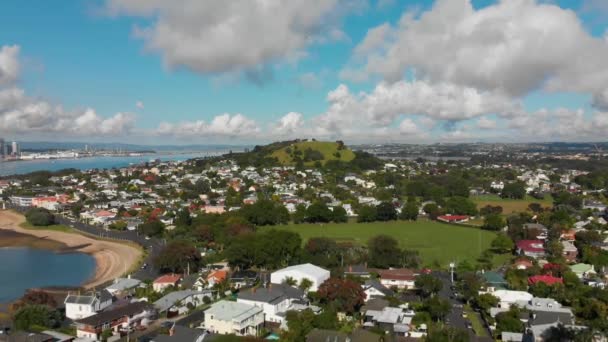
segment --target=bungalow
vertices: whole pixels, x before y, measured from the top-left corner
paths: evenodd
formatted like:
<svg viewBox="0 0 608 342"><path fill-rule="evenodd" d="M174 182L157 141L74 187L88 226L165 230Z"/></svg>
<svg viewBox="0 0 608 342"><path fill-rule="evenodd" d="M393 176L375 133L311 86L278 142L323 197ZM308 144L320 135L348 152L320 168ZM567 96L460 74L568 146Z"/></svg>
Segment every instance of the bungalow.
<svg viewBox="0 0 608 342"><path fill-rule="evenodd" d="M563 279L558 277L554 277L550 275L536 275L528 278L528 285L534 285L539 283L543 283L550 286L556 284L563 284Z"/></svg>
<svg viewBox="0 0 608 342"><path fill-rule="evenodd" d="M479 294L490 294L495 297L499 299L498 308L504 309L508 309L514 304L518 302L525 302L530 301L533 297L533 295L529 293L524 291L504 290L499 290L489 289L489 291L480 291Z"/></svg>
<svg viewBox="0 0 608 342"><path fill-rule="evenodd" d="M415 280L418 274L414 271L410 269L391 269L387 270L377 270L380 277L380 283L386 287L390 288L392 287L396 287L400 289L413 289L415 286Z"/></svg>
<svg viewBox="0 0 608 342"><path fill-rule="evenodd" d="M523 225L524 231L525 229L528 234L529 237L531 233L533 236L536 239L543 240L547 238L547 235L548 231L547 227L541 224L535 223L527 223Z"/></svg>
<svg viewBox="0 0 608 342"><path fill-rule="evenodd" d="M437 217L437 220L444 222L451 223L463 223L469 221L470 217L466 215L441 215Z"/></svg>
<svg viewBox="0 0 608 342"><path fill-rule="evenodd" d="M95 315L80 319L75 321L76 325L76 332L78 338L93 340L100 340L102 332L109 329L114 333L125 333L130 331L137 326L146 325L150 319L154 316L154 310L151 304L144 302L135 302L112 310L104 311Z"/></svg>
<svg viewBox="0 0 608 342"><path fill-rule="evenodd" d="M68 294L64 301L66 317L73 320L85 318L94 315L110 306L113 300L112 294L106 290L102 290L102 291L91 293L87 295L82 295L78 294L76 295Z"/></svg>
<svg viewBox="0 0 608 342"><path fill-rule="evenodd" d="M590 264L580 263L579 264L571 265L570 268L578 277L580 279L588 278L597 274L597 273L594 268L594 265Z"/></svg>
<svg viewBox="0 0 608 342"><path fill-rule="evenodd" d="M114 295L118 293L125 293L131 291L142 284L140 280L128 277L130 278L118 278L114 280L113 284L105 288L110 294Z"/></svg>
<svg viewBox="0 0 608 342"><path fill-rule="evenodd" d="M155 292L162 292L167 288L172 286L176 288L178 284L182 278L181 275L177 274L166 274L159 277L153 281L153 288Z"/></svg>
<svg viewBox="0 0 608 342"><path fill-rule="evenodd" d="M368 310L364 312L364 319L363 328L375 328L392 333L403 336L409 331L409 325L412 320L412 316L406 316L402 308L391 307L387 307L381 310Z"/></svg>
<svg viewBox="0 0 608 342"><path fill-rule="evenodd" d="M541 240L519 240L516 245L517 252L519 255L523 255L534 258L540 258L545 256L544 242Z"/></svg>
<svg viewBox="0 0 608 342"><path fill-rule="evenodd" d="M311 307L305 299L304 291L300 289L283 284L274 284L270 283L266 288L254 288L240 291L237 298L237 303L241 303L251 305L262 308L265 316L266 321L278 323L284 323L287 311L300 311ZM312 308L314 312L318 309Z"/></svg>
<svg viewBox="0 0 608 342"><path fill-rule="evenodd" d="M207 297L209 301L213 300L215 296L215 292L210 290L202 291L182 290L184 291L177 291L171 292L158 300L153 304L158 313L163 313L167 312L167 316L173 316L185 313L189 310L189 306L194 307L201 305L205 302L205 297Z"/></svg>
<svg viewBox="0 0 608 342"><path fill-rule="evenodd" d="M205 311L205 320L203 323L203 328L213 333L220 334L233 334L239 336L258 336L263 328L264 322L264 313L262 308L256 306L243 303L233 302L222 300L213 304L209 309Z"/></svg>
<svg viewBox="0 0 608 342"><path fill-rule="evenodd" d="M487 286L496 289L507 289L508 287L508 283L503 276L503 275L497 272L489 271L487 271L482 273L482 277L484 280Z"/></svg>
<svg viewBox="0 0 608 342"><path fill-rule="evenodd" d="M211 272L210 272L206 279L209 288L213 287L214 285L219 284L223 282L227 279L228 273L226 270L215 270Z"/></svg>

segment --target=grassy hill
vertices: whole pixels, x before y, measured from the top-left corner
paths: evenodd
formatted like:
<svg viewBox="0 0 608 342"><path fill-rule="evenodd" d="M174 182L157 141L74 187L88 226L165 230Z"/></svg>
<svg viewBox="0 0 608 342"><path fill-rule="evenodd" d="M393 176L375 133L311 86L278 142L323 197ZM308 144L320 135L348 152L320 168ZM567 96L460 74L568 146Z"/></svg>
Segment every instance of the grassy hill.
<svg viewBox="0 0 608 342"><path fill-rule="evenodd" d="M285 165L296 165L298 160L302 160L303 164L308 166L312 166L318 161L323 164L330 160L337 160L345 162L351 162L355 157L354 152L338 142L308 141L299 141L290 144L272 152L270 156L277 159L280 164Z"/></svg>

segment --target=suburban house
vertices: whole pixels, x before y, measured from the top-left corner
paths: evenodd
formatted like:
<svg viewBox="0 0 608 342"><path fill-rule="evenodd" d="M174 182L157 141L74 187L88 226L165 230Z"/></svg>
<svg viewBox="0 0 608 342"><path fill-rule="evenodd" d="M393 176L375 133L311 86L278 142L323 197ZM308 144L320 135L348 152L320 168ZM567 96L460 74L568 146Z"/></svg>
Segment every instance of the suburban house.
<svg viewBox="0 0 608 342"><path fill-rule="evenodd" d="M151 342L201 342L205 341L206 337L209 336L204 330L190 328L174 324L169 330L168 335L159 335L152 338Z"/></svg>
<svg viewBox="0 0 608 342"><path fill-rule="evenodd" d="M364 319L363 328L376 328L389 333L390 334L395 334L403 336L410 330L409 325L413 317L414 316L406 316L402 308L392 307L386 307L381 310L368 310L364 312Z"/></svg>
<svg viewBox="0 0 608 342"><path fill-rule="evenodd" d="M203 304L206 296L210 302L215 296L215 292L210 290L202 291L182 290L184 291L177 291L171 292L154 302L154 306L160 315L167 312L167 316L170 317L185 313L189 310L188 306L196 307Z"/></svg>
<svg viewBox="0 0 608 342"><path fill-rule="evenodd" d="M113 300L112 294L106 290L102 290L102 291L91 293L87 295L83 295L75 294L77 295L68 294L64 301L66 317L73 320L85 318L94 315L110 306Z"/></svg>
<svg viewBox="0 0 608 342"><path fill-rule="evenodd" d="M153 288L155 292L162 292L167 288L172 286L176 288L182 278L181 275L177 274L166 274L159 277L153 281Z"/></svg>
<svg viewBox="0 0 608 342"><path fill-rule="evenodd" d="M533 295L525 291L503 290L496 290L490 289L487 291L480 291L479 294L490 294L499 299L498 308L504 309L508 309L514 304L518 302L526 302L530 301L533 297Z"/></svg>
<svg viewBox="0 0 608 342"><path fill-rule="evenodd" d="M254 288L240 291L237 298L237 303L252 305L262 308L265 316L265 320L269 322L282 323L285 321L285 316L287 311L300 311L309 307L308 303L305 299L304 291L294 287L289 286L285 284L274 284L270 283L266 288Z"/></svg>
<svg viewBox="0 0 608 342"><path fill-rule="evenodd" d="M362 287L366 295L365 302L375 298L380 298L388 296L393 296L394 292L375 279L368 279Z"/></svg>
<svg viewBox="0 0 608 342"><path fill-rule="evenodd" d="M437 217L437 220L440 221L450 223L463 223L469 221L470 217L466 215L441 215Z"/></svg>
<svg viewBox="0 0 608 342"><path fill-rule="evenodd" d="M524 270L534 266L533 262L525 258L518 258L513 264L514 267L519 270Z"/></svg>
<svg viewBox="0 0 608 342"><path fill-rule="evenodd" d="M77 337L80 338L94 340L100 340L100 336L103 331L109 329L114 333L123 334L140 325L147 325L149 321L154 315L154 310L152 305L145 302L135 302L110 310L106 311L84 318L75 321L77 332Z"/></svg>
<svg viewBox="0 0 608 342"><path fill-rule="evenodd" d="M221 283L227 279L228 273L226 270L215 270L211 272L210 272L207 277L207 283L209 288L210 288L217 284Z"/></svg>
<svg viewBox="0 0 608 342"><path fill-rule="evenodd" d="M264 314L262 308L252 305L241 303L222 300L213 304L209 309L205 311L205 320L203 324L204 329L217 334L234 334L238 336L258 336L264 324Z"/></svg>
<svg viewBox="0 0 608 342"><path fill-rule="evenodd" d="M309 263L307 263L284 268L271 273L270 279L271 283L279 284L284 282L290 278L295 280L299 285L303 279L307 279L312 282L312 286L310 287L310 291L317 291L319 286L328 279L330 278L330 272L322 268Z"/></svg>
<svg viewBox="0 0 608 342"><path fill-rule="evenodd" d="M517 242L516 247L517 252L519 255L523 255L534 258L541 258L545 256L544 241L540 240L521 240Z"/></svg>
<svg viewBox="0 0 608 342"><path fill-rule="evenodd" d="M580 263L570 266L570 270L577 275L579 279L583 279L588 278L597 274L595 270L594 265L590 264Z"/></svg>
<svg viewBox="0 0 608 342"><path fill-rule="evenodd" d="M566 241L561 241L561 243L563 247L563 255L567 262L571 263L575 262L578 254L578 250L574 244L572 242L565 240Z"/></svg>
<svg viewBox="0 0 608 342"><path fill-rule="evenodd" d="M109 285L106 290L113 295L118 294L126 293L133 290L141 285L142 283L140 280L128 277L130 278L118 278L114 280L113 284Z"/></svg>
<svg viewBox="0 0 608 342"><path fill-rule="evenodd" d="M390 288L392 287L396 287L399 289L413 289L415 286L415 280L418 274L414 271L410 269L391 269L387 270L377 270L380 277L380 283L386 287Z"/></svg>
<svg viewBox="0 0 608 342"><path fill-rule="evenodd" d="M481 276L485 282L485 283L487 287L491 287L495 289L507 289L508 287L508 282L504 279L503 275L497 272L491 271L486 271L481 274Z"/></svg>
<svg viewBox="0 0 608 342"><path fill-rule="evenodd" d="M367 264L360 264L356 265L349 265L346 269L345 267L344 274L346 276L352 276L364 278L369 278L370 274L367 268Z"/></svg>
<svg viewBox="0 0 608 342"><path fill-rule="evenodd" d="M258 273L252 270L245 270L233 272L230 276L230 283L232 287L238 289L251 286L257 282L259 278Z"/></svg>
<svg viewBox="0 0 608 342"><path fill-rule="evenodd" d="M558 277L556 277L549 275L536 275L528 278L528 285L534 285L538 283L544 283L549 286L557 283L562 284L563 284L563 279Z"/></svg>

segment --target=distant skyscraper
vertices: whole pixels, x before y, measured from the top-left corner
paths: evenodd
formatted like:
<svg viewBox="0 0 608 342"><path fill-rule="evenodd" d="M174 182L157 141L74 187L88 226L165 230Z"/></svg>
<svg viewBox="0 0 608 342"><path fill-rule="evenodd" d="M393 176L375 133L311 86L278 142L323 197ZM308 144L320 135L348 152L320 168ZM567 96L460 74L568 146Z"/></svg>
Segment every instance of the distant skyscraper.
<svg viewBox="0 0 608 342"><path fill-rule="evenodd" d="M7 146L4 139L2 138L0 138L0 158L5 158L7 154Z"/></svg>
<svg viewBox="0 0 608 342"><path fill-rule="evenodd" d="M19 156L20 152L20 148L18 143L15 141L13 141L12 144L12 152L11 150L12 155L17 156Z"/></svg>

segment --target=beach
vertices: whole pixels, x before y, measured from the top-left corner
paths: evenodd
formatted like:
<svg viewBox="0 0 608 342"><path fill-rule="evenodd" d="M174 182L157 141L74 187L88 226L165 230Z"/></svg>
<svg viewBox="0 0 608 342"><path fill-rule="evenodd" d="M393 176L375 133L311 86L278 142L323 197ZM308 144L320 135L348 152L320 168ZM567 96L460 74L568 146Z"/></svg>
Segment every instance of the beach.
<svg viewBox="0 0 608 342"><path fill-rule="evenodd" d="M87 253L95 259L96 267L94 276L81 285L86 289L94 288L122 276L136 265L140 260L143 254L141 249L127 244L95 239L81 234L39 229L26 229L19 226L26 221L24 216L12 211L0 210L0 230L8 231L11 237L10 239L4 239L6 248L6 241L14 246L26 244L33 247L51 249L60 252L69 251ZM27 239L22 235L27 235L35 239Z"/></svg>

